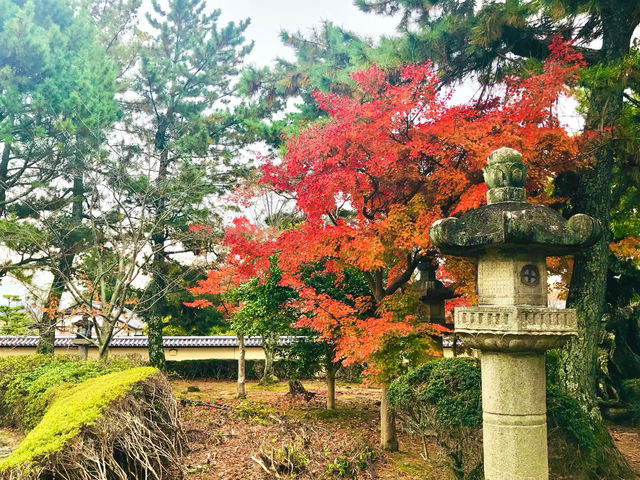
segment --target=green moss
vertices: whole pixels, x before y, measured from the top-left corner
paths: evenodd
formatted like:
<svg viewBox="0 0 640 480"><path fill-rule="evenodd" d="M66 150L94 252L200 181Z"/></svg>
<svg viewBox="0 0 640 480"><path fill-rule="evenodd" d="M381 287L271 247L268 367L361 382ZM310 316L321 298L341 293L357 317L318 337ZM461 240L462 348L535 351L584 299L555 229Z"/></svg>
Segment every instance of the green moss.
<svg viewBox="0 0 640 480"><path fill-rule="evenodd" d="M139 367L90 379L64 392L59 389L56 396L41 421L26 437L19 445L0 465L0 471L4 471L10 468L18 466L24 467L43 457L53 454L61 450L67 442L79 433L82 427L94 424L102 416L103 412L113 402L132 390L137 383L146 379L159 371L151 367Z"/></svg>
<svg viewBox="0 0 640 480"><path fill-rule="evenodd" d="M76 357L68 356L30 355L10 357L0 359L0 423L6 425L20 428L27 431L34 427L40 420L53 396L49 389L56 389L60 383L76 384L92 378L112 372L125 370L133 366L130 360L121 358L105 361L81 361Z"/></svg>
<svg viewBox="0 0 640 480"><path fill-rule="evenodd" d="M347 407L342 407L338 409L314 408L310 408L302 410L292 410L287 414L295 418L298 417L303 420L312 421L321 420L343 424L355 419L366 421L370 420L378 415L378 413L374 411L369 411L357 408Z"/></svg>

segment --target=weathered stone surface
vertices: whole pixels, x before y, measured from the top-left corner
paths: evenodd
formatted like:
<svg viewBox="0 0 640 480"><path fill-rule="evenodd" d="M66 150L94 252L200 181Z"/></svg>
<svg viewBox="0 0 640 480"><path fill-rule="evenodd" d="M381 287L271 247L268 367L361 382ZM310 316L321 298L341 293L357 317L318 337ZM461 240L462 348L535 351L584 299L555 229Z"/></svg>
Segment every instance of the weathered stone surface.
<svg viewBox="0 0 640 480"><path fill-rule="evenodd" d="M540 352L561 346L571 337L576 335L577 325L576 314L574 310L529 306L494 307L488 306L456 308L454 314L456 335L464 342L465 346L485 351L508 352Z"/></svg>
<svg viewBox="0 0 640 480"><path fill-rule="evenodd" d="M487 194L487 204L509 201L525 201L526 196L524 188L527 167L522 162L522 155L517 151L513 149L503 147L490 154L488 158L488 164L484 171L484 176L485 182L490 190Z"/></svg>
<svg viewBox="0 0 640 480"><path fill-rule="evenodd" d="M522 155L514 149L500 148L488 156L488 165L484 171L485 180L489 189L487 193L487 205L471 210L460 218L450 217L434 222L429 231L431 240L442 253L463 256L475 256L490 250L538 252L547 256L563 255L593 245L603 232L597 220L582 214L575 215L567 221L557 212L543 205L530 204L526 202L524 186L526 175L526 167L522 162Z"/></svg>
<svg viewBox="0 0 640 480"><path fill-rule="evenodd" d="M577 319L575 310L547 308L547 284L546 257L570 253L594 244L601 234L600 222L585 215L576 215L567 221L559 214L548 207L527 203L524 187L526 171L520 152L503 147L490 155L484 173L487 186L487 205L468 212L460 218L447 218L434 223L430 229L430 239L441 253L478 258L477 294L479 306L454 309L455 333L466 346L481 350L484 463L486 480L548 480L548 471L545 390L545 350L558 347L577 333Z"/></svg>
<svg viewBox="0 0 640 480"><path fill-rule="evenodd" d="M482 384L491 388L483 388L482 396L483 412L483 440L485 480L547 480L548 474L545 366L543 354L511 354L483 352L481 358Z"/></svg>
<svg viewBox="0 0 640 480"><path fill-rule="evenodd" d="M555 211L545 206L520 202L503 202L487 205L471 211L460 218L451 217L435 221L430 228L430 239L442 253L463 256L475 256L488 250L538 252L550 256L562 255L593 245L601 234L601 229L598 221L586 215L578 214L567 221Z"/></svg>
<svg viewBox="0 0 640 480"><path fill-rule="evenodd" d="M494 252L489 252L478 257L477 285L478 305L534 305L547 306L547 271L544 255L526 254L521 253L505 254Z"/></svg>
<svg viewBox="0 0 640 480"><path fill-rule="evenodd" d="M531 306L506 306L502 307L484 306L477 307L459 307L455 309L455 319L456 331L465 332L480 332L501 334L506 333L554 333L561 334L574 333L577 327L577 319L575 309L559 309Z"/></svg>

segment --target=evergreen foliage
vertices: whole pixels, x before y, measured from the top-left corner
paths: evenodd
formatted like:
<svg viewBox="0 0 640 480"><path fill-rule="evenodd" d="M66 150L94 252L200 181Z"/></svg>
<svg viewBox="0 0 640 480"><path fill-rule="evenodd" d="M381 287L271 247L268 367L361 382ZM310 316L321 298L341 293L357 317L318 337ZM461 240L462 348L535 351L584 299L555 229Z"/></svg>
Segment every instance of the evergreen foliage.
<svg viewBox="0 0 640 480"><path fill-rule="evenodd" d="M19 304L13 305L13 303L18 301L19 297L15 295L2 295L9 302L6 304L0 305L0 335L26 335L32 332L33 321L30 315L25 310L24 306Z"/></svg>

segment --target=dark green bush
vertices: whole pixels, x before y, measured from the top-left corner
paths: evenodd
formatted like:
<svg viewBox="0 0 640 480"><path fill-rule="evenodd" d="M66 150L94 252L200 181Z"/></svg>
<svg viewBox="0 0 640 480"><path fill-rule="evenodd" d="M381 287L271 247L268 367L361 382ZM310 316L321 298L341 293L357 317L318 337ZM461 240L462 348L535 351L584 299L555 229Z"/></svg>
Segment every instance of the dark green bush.
<svg viewBox="0 0 640 480"><path fill-rule="evenodd" d="M634 378L632 379L628 379L623 382L622 392L621 392L624 400L630 403L640 402L640 378Z"/></svg>
<svg viewBox="0 0 640 480"><path fill-rule="evenodd" d="M425 437L432 435L448 457L448 466L456 480L482 479L482 443L481 380L478 360L465 358L435 360L420 366L395 380L391 385L389 391L390 402L394 405L401 419L409 430ZM576 401L560 390L555 376L557 359L552 353L547 360L547 420L549 443L550 477L558 479L627 478L625 472L613 471L615 462L608 462L609 456L615 454L607 447L610 443L605 427L600 422L592 422Z"/></svg>
<svg viewBox="0 0 640 480"><path fill-rule="evenodd" d="M166 366L167 372L175 374L183 378L189 379L198 378L209 378L233 380L237 378L237 372L238 364L237 360L208 359L204 360L167 361ZM264 360L246 360L245 366L247 379L257 379L261 378L264 367ZM291 370L287 365L288 360L278 360L274 362L274 369L276 377L281 378L287 378L287 372ZM302 377L309 378L310 376Z"/></svg>
<svg viewBox="0 0 640 480"><path fill-rule="evenodd" d="M106 361L81 361L76 357L71 356L20 355L0 359L0 423L25 430L30 430L39 422L53 398L55 392L88 379L116 371L121 371L132 367L132 361L125 358L118 358Z"/></svg>
<svg viewBox="0 0 640 480"><path fill-rule="evenodd" d="M425 450L427 436L434 436L436 443L446 452L449 468L455 479L482 479L482 455L481 432L482 416L480 398L480 371L476 360L457 358L432 361L422 365L395 380L389 388L389 401L396 409L405 425L408 429L422 436Z"/></svg>
<svg viewBox="0 0 640 480"><path fill-rule="evenodd" d="M624 380L622 387L622 399L628 404L630 413L630 422L634 425L640 425L640 378L636 378L632 379Z"/></svg>

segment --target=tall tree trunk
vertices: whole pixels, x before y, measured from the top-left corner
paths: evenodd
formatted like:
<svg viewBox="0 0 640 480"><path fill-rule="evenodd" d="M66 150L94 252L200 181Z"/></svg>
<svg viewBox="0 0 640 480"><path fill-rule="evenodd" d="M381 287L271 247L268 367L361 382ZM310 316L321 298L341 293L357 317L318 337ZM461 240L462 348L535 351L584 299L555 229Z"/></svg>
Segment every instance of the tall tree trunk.
<svg viewBox="0 0 640 480"><path fill-rule="evenodd" d="M41 320L38 323L39 342L36 351L41 354L54 354L55 333L58 317L60 301L65 285L64 279L61 268L65 268L63 262L59 263L58 270L54 271L54 276L50 290L45 303L45 306Z"/></svg>
<svg viewBox="0 0 640 480"><path fill-rule="evenodd" d="M326 405L327 409L332 410L336 409L335 388L335 384L336 370L330 364L327 367L326 379L327 387L327 401Z"/></svg>
<svg viewBox="0 0 640 480"><path fill-rule="evenodd" d="M245 371L246 361L245 363L246 352L244 334L237 334L237 338L239 351L238 366L237 391L237 396L240 400L246 398L246 376Z"/></svg>
<svg viewBox="0 0 640 480"><path fill-rule="evenodd" d="M83 218L84 185L83 181L84 169L84 163L81 157L76 157L73 168L71 231L67 232L61 246L61 257L55 270L51 288L45 304L45 311L38 328L40 337L37 349L38 353L50 354L54 353L55 332L59 311L60 300L65 288L65 282L72 282L73 265L80 241L74 240L76 233L72 231L81 226Z"/></svg>
<svg viewBox="0 0 640 480"><path fill-rule="evenodd" d="M84 164L81 158L77 158L74 164L74 171L72 193L71 231L67 232L62 245L62 256L55 270L51 288L46 301L43 317L38 328L40 338L37 349L37 353L50 354L54 353L54 348L56 324L58 319L60 300L65 289L65 282L72 281L73 263L75 259L75 253L78 249L78 241L73 240L75 236L73 230L82 225L83 212L84 186L83 182Z"/></svg>
<svg viewBox="0 0 640 480"><path fill-rule="evenodd" d="M274 373L274 360L275 348L274 339L271 335L262 336L262 341L265 358L265 365L262 377L259 383L262 385L267 385L276 382L277 380Z"/></svg>
<svg viewBox="0 0 640 480"><path fill-rule="evenodd" d="M10 159L11 145L11 141L5 141L1 160L0 161L0 215L4 215L6 211L6 207L5 203L6 199L6 188L8 177L8 168Z"/></svg>
<svg viewBox="0 0 640 480"><path fill-rule="evenodd" d="M151 365L163 371L166 370L166 359L164 354L162 330L163 328L163 324L162 317L155 315L150 315L148 322L148 343L149 361Z"/></svg>
<svg viewBox="0 0 640 480"><path fill-rule="evenodd" d="M395 422L395 412L390 408L387 395L389 383L383 383L382 388L380 410L380 440L381 448L390 451L397 451L398 447L397 434ZM382 269L377 269L372 276L369 272L364 272L372 292L378 307L386 295L394 293L385 289L384 277ZM410 276L417 266L418 261L416 256L413 262L409 265L405 272L406 276L410 278Z"/></svg>
<svg viewBox="0 0 640 480"><path fill-rule="evenodd" d="M383 384L382 388L380 410L380 415L381 435L380 440L381 448L388 451L398 451L398 445L394 410L390 406L388 398L388 384Z"/></svg>
<svg viewBox="0 0 640 480"><path fill-rule="evenodd" d="M327 409L332 410L336 408L335 391L335 382L336 374L340 367L341 363L339 362L334 362L336 356L335 345L329 342L325 342L325 362L327 390L327 404L326 402Z"/></svg>
<svg viewBox="0 0 640 480"><path fill-rule="evenodd" d="M596 390L598 345L605 308L605 292L609 258L610 222L612 175L615 156L615 137L622 110L623 88L609 85L595 85L590 88L589 108L585 129L599 132L602 138L593 149L594 167L582 172L579 185L574 200L576 210L598 219L604 228L604 236L589 250L575 254L573 272L566 306L577 310L579 336L568 343L562 354L560 377L564 390L579 401L583 409L595 420L601 420L596 398ZM601 15L603 26L603 61L612 65L628 53L633 29L629 25L630 18L626 18L624 10L613 1L603 3Z"/></svg>
<svg viewBox="0 0 640 480"><path fill-rule="evenodd" d="M105 361L108 360L110 351L108 345L103 345L99 347L99 354L98 356L99 360Z"/></svg>
<svg viewBox="0 0 640 480"><path fill-rule="evenodd" d="M98 356L100 360L106 360L109 355L109 347L113 334L113 328L112 324L108 324L107 320L103 318L102 329L101 327L100 337L98 340L99 347L98 348ZM96 324L96 330L98 327Z"/></svg>
<svg viewBox="0 0 640 480"><path fill-rule="evenodd" d="M152 308L147 324L148 334L148 348L149 360L152 366L164 371L166 367L166 360L163 345L163 318L158 308ZM162 296L166 295L166 283L164 277L165 263L163 253L157 253L157 258L152 262L154 273L153 295ZM161 302L157 298L155 302Z"/></svg>
<svg viewBox="0 0 640 480"><path fill-rule="evenodd" d="M604 304L609 254L609 232L605 232L604 237L595 245L587 251L575 254L574 266L567 303L568 308L575 308L577 312L579 336L570 341L563 351L562 356L560 376L563 389L578 401L586 412L595 419L599 418L599 412L596 400L596 389L598 345L604 309ZM584 202L583 211L599 219L604 226L608 225L610 201L610 183L612 160L610 149L606 148L600 157L593 171L585 172L581 180L580 193Z"/></svg>
<svg viewBox="0 0 640 480"><path fill-rule="evenodd" d="M165 230L165 210L166 204L163 190L169 174L169 152L167 142L167 132L173 116L171 107L165 115L159 118L155 139L155 146L160 155L158 173L156 181L158 199L155 204L155 229L151 236L151 240L154 256L152 264L153 288L152 294L158 297L166 295L166 279L164 278L167 260L165 249L165 244L167 237ZM163 326L160 312L154 308L155 312L151 314L151 319L148 323L148 347L150 364L159 369L164 370L167 365L162 342L163 337L162 330ZM161 302L156 297L155 302Z"/></svg>
<svg viewBox="0 0 640 480"><path fill-rule="evenodd" d="M605 230L603 238L589 250L575 255L567 306L576 309L578 318L578 338L571 340L561 353L559 376L562 388L578 400L581 406L590 415L593 430L598 438L594 456L600 464L606 465L610 474L617 473L616 478L637 478L627 461L614 444L602 420L596 397L598 347L605 308L605 290L610 251L608 247L611 203L612 172L616 154L615 138L622 110L623 90L621 86L595 85L590 88L589 110L586 121L586 129L600 132L602 139L599 144L594 146L594 168L582 172L575 203L578 211L592 216L600 220ZM638 19L631 18L625 8L635 8L635 3L624 0L609 0L600 2L603 36L603 61L613 65L629 52L631 36Z"/></svg>

